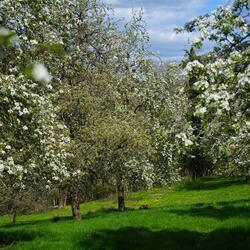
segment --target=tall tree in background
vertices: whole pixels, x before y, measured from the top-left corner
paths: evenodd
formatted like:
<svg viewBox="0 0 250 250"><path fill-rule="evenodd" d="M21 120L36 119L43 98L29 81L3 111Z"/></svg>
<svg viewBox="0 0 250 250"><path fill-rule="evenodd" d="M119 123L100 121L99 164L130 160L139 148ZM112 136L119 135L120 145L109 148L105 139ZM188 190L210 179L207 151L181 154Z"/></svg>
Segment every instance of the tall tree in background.
<svg viewBox="0 0 250 250"><path fill-rule="evenodd" d="M15 44L16 49L12 51L6 51L6 55L2 63L5 64L5 59L22 71L26 66L27 62L32 63L41 62L47 65L53 77L52 82L48 85L54 96L53 100L61 120L69 130L70 142L70 151L71 156L67 165L68 172L67 187L72 205L72 213L74 218L80 219L79 205L81 200L79 196L83 186L89 186L93 179L99 177L100 159L105 156L100 152L91 159L85 146L91 144L90 150L94 152L98 149L99 142L90 140L93 131L100 129L99 123L103 125L112 124L109 120L118 121L117 125L127 123L126 128L132 124L131 129L140 130L145 126L136 121L143 115L140 111L142 99L141 91L144 87L146 78L144 69L147 65L147 45L148 37L140 14L134 17L131 23L126 24L122 30L118 27L117 23L109 18L108 9L103 5L94 0L76 1L58 1L42 0L37 2L16 0L1 2L2 18L1 24L16 32L18 39ZM123 125L119 128L123 131ZM115 161L113 157L109 161Z"/></svg>
<svg viewBox="0 0 250 250"><path fill-rule="evenodd" d="M220 7L209 15L201 16L193 21L186 24L183 30L190 32L199 31L201 36L193 41L193 48L200 48L205 40L213 41L216 44L213 50L209 53L187 63L185 70L188 76L189 80L193 82L192 89L196 93L195 100L195 116L200 119L203 132L200 145L204 145L214 164L214 173L219 174L237 174L241 173L249 176L249 122L247 118L249 114L249 53L249 2L246 0L236 0L231 7Z"/></svg>

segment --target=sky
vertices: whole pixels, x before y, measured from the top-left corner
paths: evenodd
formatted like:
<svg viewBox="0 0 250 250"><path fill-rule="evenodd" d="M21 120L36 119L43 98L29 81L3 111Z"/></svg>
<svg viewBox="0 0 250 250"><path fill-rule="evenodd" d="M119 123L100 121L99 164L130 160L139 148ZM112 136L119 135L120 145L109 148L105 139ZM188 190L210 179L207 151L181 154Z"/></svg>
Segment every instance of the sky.
<svg viewBox="0 0 250 250"><path fill-rule="evenodd" d="M227 0L102 0L105 4L111 5L114 10L115 17L119 18L123 18L128 20L131 16L132 10L139 10L143 7L144 16L151 39L151 50L154 52L159 52L162 58L167 61L181 60L188 46L195 36L195 34L175 34L173 29L178 26L183 26L186 22L191 20L200 15L208 13L220 5L228 5L233 1ZM207 44L200 53L208 51L211 45Z"/></svg>

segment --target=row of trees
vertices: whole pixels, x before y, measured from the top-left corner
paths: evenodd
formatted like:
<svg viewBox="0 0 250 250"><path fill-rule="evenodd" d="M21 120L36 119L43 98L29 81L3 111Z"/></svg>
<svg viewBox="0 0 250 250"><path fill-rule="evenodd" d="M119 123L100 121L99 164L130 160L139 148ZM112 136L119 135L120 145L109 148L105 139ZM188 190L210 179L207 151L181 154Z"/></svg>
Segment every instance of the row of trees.
<svg viewBox="0 0 250 250"><path fill-rule="evenodd" d="M0 3L0 78L0 184L0 212L14 214L14 221L17 213L41 208L36 204L50 205L50 195L57 193L60 205L70 201L73 218L80 219L80 201L104 196L117 191L119 211L125 210L125 190L136 190L153 186L170 184L185 176L195 177L214 173L219 174L246 174L248 163L247 124L247 103L246 99L249 88L249 55L247 29L248 8L247 1L237 0L231 9L221 8L210 16L200 17L185 26L185 30L192 32L197 28L201 31L201 39L194 41L188 57L180 64L155 63L149 49L149 38L141 13L135 14L131 21L125 25L111 18L109 8L95 0L58 1L46 0L5 0ZM218 45L209 55L198 56L195 52L196 48L200 48L204 39L216 41Z"/></svg>

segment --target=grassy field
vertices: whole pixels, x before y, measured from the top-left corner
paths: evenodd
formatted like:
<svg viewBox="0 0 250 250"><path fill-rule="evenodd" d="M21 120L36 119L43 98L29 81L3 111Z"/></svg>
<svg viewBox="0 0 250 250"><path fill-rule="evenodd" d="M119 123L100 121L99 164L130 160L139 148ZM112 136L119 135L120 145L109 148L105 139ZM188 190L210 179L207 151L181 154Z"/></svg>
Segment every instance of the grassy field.
<svg viewBox="0 0 250 250"><path fill-rule="evenodd" d="M129 194L125 203L130 209L123 213L112 210L116 207L116 199L114 198L90 202L81 205L83 220L79 222L70 219L70 208L49 211L28 215L18 216L16 225L11 225L9 216L0 217L0 248L7 249L121 249L163 249L170 250L205 249L209 250L216 249L226 249L245 250L250 249L250 185L244 184L244 180L240 178L234 179L212 178L191 182L181 183L170 188L159 188L148 191ZM148 204L149 209L138 209L141 205ZM54 217L60 217L57 221Z"/></svg>

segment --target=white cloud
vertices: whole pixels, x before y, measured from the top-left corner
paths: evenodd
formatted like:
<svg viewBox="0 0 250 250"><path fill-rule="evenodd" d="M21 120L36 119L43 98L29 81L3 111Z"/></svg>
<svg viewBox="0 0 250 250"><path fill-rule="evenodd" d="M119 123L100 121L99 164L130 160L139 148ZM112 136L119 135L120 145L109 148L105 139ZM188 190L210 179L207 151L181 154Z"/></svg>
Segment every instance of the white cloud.
<svg viewBox="0 0 250 250"><path fill-rule="evenodd" d="M120 0L103 0L103 2L107 4L111 4L111 5L120 3Z"/></svg>
<svg viewBox="0 0 250 250"><path fill-rule="evenodd" d="M171 60L177 59L178 61L184 54L184 50L188 48L194 38L198 35L194 33L186 33L176 34L173 29L176 26L182 27L188 21L192 20L197 16L205 13L215 8L220 1L222 5L231 0L222 0L215 1L203 0L102 0L106 3L113 5L114 11L114 18L122 19L126 21L130 21L134 10L135 12L139 11L143 8L145 22L146 21L149 33L151 37L152 51L160 51L163 58ZM205 42L203 51L211 48L211 44L208 46Z"/></svg>
<svg viewBox="0 0 250 250"><path fill-rule="evenodd" d="M165 43L173 42L184 43L192 40L195 36L195 34L191 33L181 33L177 34L173 31L175 30L152 30L148 30L152 40L152 42Z"/></svg>
<svg viewBox="0 0 250 250"><path fill-rule="evenodd" d="M110 4L114 5L114 7L124 8L133 7L148 7L152 9L155 8L162 8L162 6L165 6L169 8L186 8L184 9L190 8L195 9L193 8L198 8L206 4L207 4L208 0L103 0L104 3Z"/></svg>
<svg viewBox="0 0 250 250"><path fill-rule="evenodd" d="M140 8L114 8L114 15L118 18L132 19L131 18L132 16L134 11L139 11L142 9Z"/></svg>
<svg viewBox="0 0 250 250"><path fill-rule="evenodd" d="M154 11L146 10L144 13L144 18L147 23L150 27L154 27L158 28L160 27L165 28L163 27L168 27L174 24L178 24L194 19L196 16L196 14L192 12L184 11L172 11L166 10L162 9L164 10L152 10Z"/></svg>

